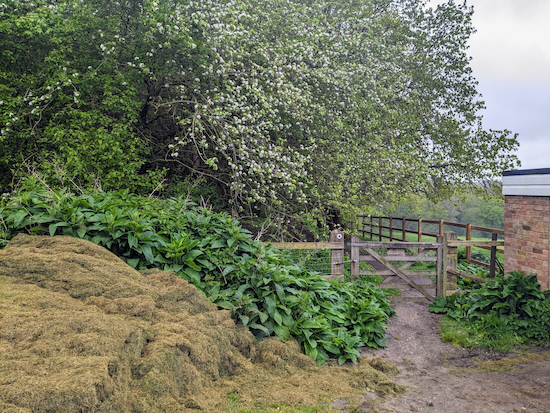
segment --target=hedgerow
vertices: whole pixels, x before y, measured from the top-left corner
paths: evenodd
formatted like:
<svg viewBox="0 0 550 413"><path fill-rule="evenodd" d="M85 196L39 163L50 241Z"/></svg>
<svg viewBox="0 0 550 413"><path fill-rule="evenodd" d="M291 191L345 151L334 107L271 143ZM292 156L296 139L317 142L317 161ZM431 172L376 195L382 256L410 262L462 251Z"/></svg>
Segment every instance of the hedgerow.
<svg viewBox="0 0 550 413"><path fill-rule="evenodd" d="M3 199L0 204L0 247L4 245L19 232L41 235L67 235L85 239L107 248L137 269L158 268L175 273L193 284L220 307L229 309L234 318L250 328L259 339L273 335L285 340L293 337L299 342L303 350L321 364L333 356L342 364L347 360L357 361L360 346L380 347L385 345L384 332L385 322L394 313L382 290L373 285L331 281L292 262L284 253L253 239L250 233L226 213L217 213L181 198L158 199L133 195L125 191L77 195L48 188L30 179L17 193Z"/></svg>

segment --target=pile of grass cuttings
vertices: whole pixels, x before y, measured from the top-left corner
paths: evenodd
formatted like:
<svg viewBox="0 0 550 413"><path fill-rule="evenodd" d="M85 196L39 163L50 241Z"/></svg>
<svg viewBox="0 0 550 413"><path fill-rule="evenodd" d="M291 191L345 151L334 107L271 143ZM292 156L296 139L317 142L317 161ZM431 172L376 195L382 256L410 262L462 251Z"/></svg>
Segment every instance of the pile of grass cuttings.
<svg viewBox="0 0 550 413"><path fill-rule="evenodd" d="M138 272L104 248L78 238L30 236L20 234L0 254L0 410L8 412L44 411L49 412L122 412L223 411L230 394L238 394L240 403L247 406L316 405L319 401L362 397L368 387L382 394L401 393L404 389L387 379L392 370L379 361L362 360L357 366L343 368L334 366L318 368L311 359L301 353L295 341L283 342L271 339L258 343L245 326L235 324L227 310L219 310L192 285L170 273L155 271Z"/></svg>

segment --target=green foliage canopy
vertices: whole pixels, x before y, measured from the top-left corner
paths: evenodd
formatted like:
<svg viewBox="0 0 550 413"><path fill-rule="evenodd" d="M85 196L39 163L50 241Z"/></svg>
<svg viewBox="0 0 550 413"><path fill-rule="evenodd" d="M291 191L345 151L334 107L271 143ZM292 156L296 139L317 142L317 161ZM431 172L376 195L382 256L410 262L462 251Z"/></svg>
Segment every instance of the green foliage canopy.
<svg viewBox="0 0 550 413"><path fill-rule="evenodd" d="M318 217L330 209L351 213L357 208L396 201L404 192L439 191L448 185L465 185L483 178L492 178L516 163L517 140L507 131L484 131L478 111L483 108L466 52L468 38L473 31L470 8L450 1L432 10L419 0L311 1L253 0L165 0L91 1L12 0L2 3L0 11L0 129L0 187L6 189L18 165L30 159L60 163L74 182L87 187L101 182L104 189L126 187L138 192L151 191L163 176L173 184L194 173L209 179L236 209L261 204L288 214L299 210Z"/></svg>

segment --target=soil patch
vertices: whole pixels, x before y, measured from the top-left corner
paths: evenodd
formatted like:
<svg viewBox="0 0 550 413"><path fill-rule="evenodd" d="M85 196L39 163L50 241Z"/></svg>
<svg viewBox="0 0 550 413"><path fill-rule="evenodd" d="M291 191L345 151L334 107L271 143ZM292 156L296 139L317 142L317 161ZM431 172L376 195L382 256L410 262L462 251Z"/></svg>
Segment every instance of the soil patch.
<svg viewBox="0 0 550 413"><path fill-rule="evenodd" d="M427 304L396 302L396 315L388 325L387 348L376 350L365 350L363 354L370 357L375 356L396 366L401 372L392 379L402 385L407 386L408 390L404 395L395 397L371 395L366 397L361 409L365 411L390 412L441 412L452 413L467 412L492 413L523 412L550 413L550 352L546 349L534 348L524 352L515 354L505 354L486 351L457 348L450 344L441 342L438 325L440 316L428 312Z"/></svg>

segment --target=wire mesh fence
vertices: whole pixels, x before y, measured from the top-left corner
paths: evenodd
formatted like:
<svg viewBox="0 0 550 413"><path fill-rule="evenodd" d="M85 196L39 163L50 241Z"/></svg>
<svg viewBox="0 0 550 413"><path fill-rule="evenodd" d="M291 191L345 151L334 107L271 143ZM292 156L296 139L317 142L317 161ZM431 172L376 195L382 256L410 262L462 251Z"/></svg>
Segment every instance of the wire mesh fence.
<svg viewBox="0 0 550 413"><path fill-rule="evenodd" d="M288 250L283 250L285 256L289 261L309 270L316 272L320 275L326 276L330 276L332 263L331 256L331 251L326 249L313 250L309 249L290 249Z"/></svg>

